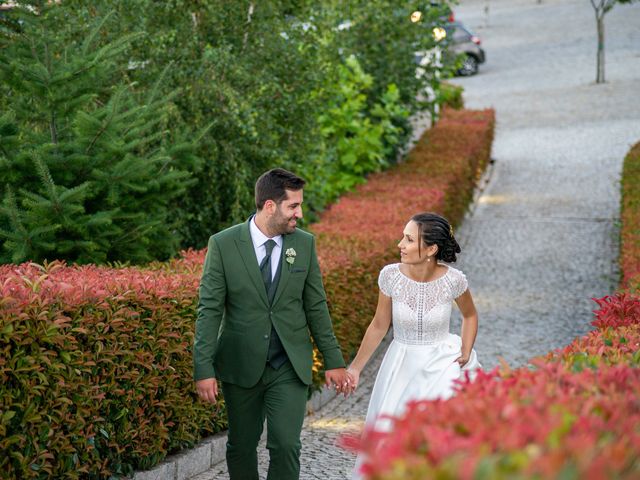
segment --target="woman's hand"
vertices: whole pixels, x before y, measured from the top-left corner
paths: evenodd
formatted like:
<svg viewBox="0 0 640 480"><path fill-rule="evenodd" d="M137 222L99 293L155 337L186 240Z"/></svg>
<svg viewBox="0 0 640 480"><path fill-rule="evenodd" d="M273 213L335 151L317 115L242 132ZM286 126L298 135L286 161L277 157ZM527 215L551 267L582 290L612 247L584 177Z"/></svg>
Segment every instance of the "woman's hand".
<svg viewBox="0 0 640 480"><path fill-rule="evenodd" d="M455 360L458 362L461 368L469 362L470 358L470 354L463 354Z"/></svg>
<svg viewBox="0 0 640 480"><path fill-rule="evenodd" d="M351 392L355 391L359 383L359 379L360 373L359 371L351 367L350 366L347 370L347 374L350 378L351 380Z"/></svg>

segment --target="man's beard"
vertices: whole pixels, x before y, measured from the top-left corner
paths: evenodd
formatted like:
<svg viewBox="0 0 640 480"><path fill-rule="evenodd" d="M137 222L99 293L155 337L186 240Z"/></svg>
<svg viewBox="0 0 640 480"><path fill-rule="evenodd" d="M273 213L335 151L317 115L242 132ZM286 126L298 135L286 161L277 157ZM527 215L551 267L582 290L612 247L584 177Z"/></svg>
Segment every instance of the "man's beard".
<svg viewBox="0 0 640 480"><path fill-rule="evenodd" d="M291 226L290 223L291 221L296 220L297 225L297 220L293 217L287 218L283 216L279 216L277 219L273 218L271 225L271 229L276 235L280 235L289 234L294 232L297 226Z"/></svg>

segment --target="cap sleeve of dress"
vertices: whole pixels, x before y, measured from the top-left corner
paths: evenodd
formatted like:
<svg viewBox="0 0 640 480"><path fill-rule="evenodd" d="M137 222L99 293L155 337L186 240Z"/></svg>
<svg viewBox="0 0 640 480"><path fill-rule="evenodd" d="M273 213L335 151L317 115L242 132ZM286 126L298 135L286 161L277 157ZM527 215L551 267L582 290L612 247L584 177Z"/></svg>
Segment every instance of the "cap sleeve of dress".
<svg viewBox="0 0 640 480"><path fill-rule="evenodd" d="M392 291L393 281L397 273L397 265L386 265L380 272L378 280L378 285L382 293L387 296L391 297Z"/></svg>
<svg viewBox="0 0 640 480"><path fill-rule="evenodd" d="M454 299L462 295L468 288L468 282L466 276L462 271L451 268L452 278L452 292Z"/></svg>

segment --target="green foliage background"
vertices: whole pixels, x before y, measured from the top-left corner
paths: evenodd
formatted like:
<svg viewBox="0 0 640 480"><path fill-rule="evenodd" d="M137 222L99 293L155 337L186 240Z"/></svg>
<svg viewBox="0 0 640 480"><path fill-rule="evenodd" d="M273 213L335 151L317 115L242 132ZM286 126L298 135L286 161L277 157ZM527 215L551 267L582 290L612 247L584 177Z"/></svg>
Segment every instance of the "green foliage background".
<svg viewBox="0 0 640 480"><path fill-rule="evenodd" d="M74 46L84 45L97 23L104 23L89 47L70 59L81 64L110 44L109 57L97 60L95 71L103 73L98 83L88 76L50 87L50 92L84 90L94 101L90 106L78 104L69 113L69 122L95 110L98 98L108 100L119 88L132 98L122 113L138 108L153 104L158 110L146 118L150 149L137 155L150 165L158 152L171 159L174 178L157 190L156 202L138 202L141 194L113 200L120 205L125 203L139 213L147 213L150 204L156 205L156 222L148 227L143 251L128 253L123 247L93 254L69 253L63 249L40 248L37 253L18 252L16 236L5 235L0 261L53 258L96 262L120 260L138 262L170 256L179 248L203 246L211 233L242 220L253 211L253 183L259 174L278 165L300 173L309 183L305 190L308 219L312 219L327 203L365 179L366 175L392 163L410 132L408 116L417 110L431 107L417 99L428 85L437 91L440 69L434 65L426 68L426 74L416 79L414 53L434 47L431 26L441 21L447 9L410 2L383 0L346 2L293 0L235 1L207 0L138 1L67 0L56 5L39 2L20 2L38 12L43 35L60 53L50 59L53 65L65 61ZM33 152L50 140L26 135L34 121L24 106L30 103L29 93L15 83L2 81L0 106L18 151ZM47 184L38 178L35 161L19 165L0 151L0 165L9 165L15 174L4 183L4 214L0 213L0 228L12 235L16 229L9 214L14 195L17 209L35 214L20 196L23 175L34 179L26 190L42 196ZM16 56L16 44L32 30L29 23L20 23L18 8L2 13L0 67L9 63L33 64L28 52ZM103 238L100 231L90 231L77 239L119 244L117 233ZM426 12L421 22L415 25L408 20L415 8ZM49 160L43 158L43 165L52 172L54 182L60 183ZM105 159L111 154L108 142L100 153ZM65 230L59 222L52 226L57 233ZM86 201L76 199L76 203L86 210ZM35 224L25 227L34 237ZM149 175L154 178L158 171L149 167ZM158 105L148 99L154 91ZM56 246L61 242L43 239ZM151 247L159 241L163 248Z"/></svg>

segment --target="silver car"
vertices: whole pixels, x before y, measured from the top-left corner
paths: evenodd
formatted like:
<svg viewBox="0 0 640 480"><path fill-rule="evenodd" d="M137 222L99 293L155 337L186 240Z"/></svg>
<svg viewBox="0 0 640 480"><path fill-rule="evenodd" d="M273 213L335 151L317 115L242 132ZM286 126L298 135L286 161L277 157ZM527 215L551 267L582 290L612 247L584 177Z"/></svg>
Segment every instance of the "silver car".
<svg viewBox="0 0 640 480"><path fill-rule="evenodd" d="M478 66L486 61L485 51L481 47L481 42L480 38L464 25L461 22L455 21L445 24L444 27L448 43L448 47L445 56L454 56L463 55L462 60L462 64L456 73L462 76L475 75L478 71Z"/></svg>

